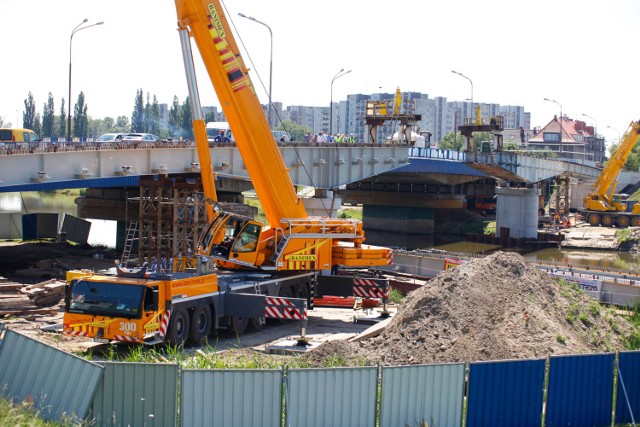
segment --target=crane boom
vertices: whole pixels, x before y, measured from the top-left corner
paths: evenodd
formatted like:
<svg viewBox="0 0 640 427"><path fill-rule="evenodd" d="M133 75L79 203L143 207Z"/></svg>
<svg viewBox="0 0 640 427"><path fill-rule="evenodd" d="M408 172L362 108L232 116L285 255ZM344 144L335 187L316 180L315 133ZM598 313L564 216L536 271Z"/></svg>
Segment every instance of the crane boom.
<svg viewBox="0 0 640 427"><path fill-rule="evenodd" d="M238 47L232 35L219 0L177 0L176 5L180 29L189 29L201 54L204 63L230 127L269 224L274 227L280 226L281 218L305 218L307 214L302 202L294 191L294 187L256 94L247 69L239 53Z"/></svg>

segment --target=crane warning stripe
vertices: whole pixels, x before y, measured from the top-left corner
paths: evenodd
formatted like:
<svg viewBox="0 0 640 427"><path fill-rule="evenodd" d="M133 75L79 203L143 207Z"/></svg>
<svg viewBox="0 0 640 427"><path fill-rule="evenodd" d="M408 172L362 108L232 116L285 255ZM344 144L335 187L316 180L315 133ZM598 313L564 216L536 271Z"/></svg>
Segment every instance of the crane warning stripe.
<svg viewBox="0 0 640 427"><path fill-rule="evenodd" d="M353 291L354 295L365 298L378 298L387 299L389 296L389 289L382 286L372 279L360 278L354 279L354 284Z"/></svg>
<svg viewBox="0 0 640 427"><path fill-rule="evenodd" d="M164 313L163 318L161 324L160 330L159 332L162 337L166 337L166 331L167 331L170 318L170 310L168 310Z"/></svg>
<svg viewBox="0 0 640 427"><path fill-rule="evenodd" d="M293 303L286 298L280 297L266 297L265 300L266 305L265 308L265 317L274 318L296 320L303 320L307 319L306 309L302 312L296 308Z"/></svg>
<svg viewBox="0 0 640 427"><path fill-rule="evenodd" d="M118 335L114 335L114 340L118 341L133 342L140 342L139 338L135 337L126 336Z"/></svg>

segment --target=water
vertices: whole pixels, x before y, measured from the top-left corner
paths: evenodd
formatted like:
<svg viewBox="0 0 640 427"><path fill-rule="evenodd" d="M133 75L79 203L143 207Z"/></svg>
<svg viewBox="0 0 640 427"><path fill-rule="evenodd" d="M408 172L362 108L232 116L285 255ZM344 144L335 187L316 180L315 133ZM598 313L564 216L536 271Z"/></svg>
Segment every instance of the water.
<svg viewBox="0 0 640 427"><path fill-rule="evenodd" d="M59 216L59 228L61 225L66 213L77 217L77 209L74 201L79 195L77 191L71 191L67 193L32 192L14 193L0 193L0 213L8 213L12 212L25 213L57 213ZM100 245L115 249L116 239L116 231L117 225L116 221L89 219L92 224L88 240L89 245Z"/></svg>

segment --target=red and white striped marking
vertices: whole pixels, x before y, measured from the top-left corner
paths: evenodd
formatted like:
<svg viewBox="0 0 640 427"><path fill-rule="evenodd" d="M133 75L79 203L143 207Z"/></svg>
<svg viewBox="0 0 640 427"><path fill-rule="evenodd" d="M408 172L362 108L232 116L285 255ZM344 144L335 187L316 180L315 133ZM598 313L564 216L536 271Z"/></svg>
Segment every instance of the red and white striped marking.
<svg viewBox="0 0 640 427"><path fill-rule="evenodd" d="M389 297L389 289L384 290L374 279L360 278L354 279L354 284L353 291L354 295L365 298L380 298L385 299Z"/></svg>
<svg viewBox="0 0 640 427"><path fill-rule="evenodd" d="M166 310L164 314L161 323L159 334L164 338L166 334L168 328L170 317L170 310Z"/></svg>
<svg viewBox="0 0 640 427"><path fill-rule="evenodd" d="M65 329L67 328L63 329L63 334L72 336L87 337L88 335L89 334L85 331L75 330Z"/></svg>
<svg viewBox="0 0 640 427"><path fill-rule="evenodd" d="M138 337L126 336L118 335L114 335L114 340L118 341L133 342L140 342L140 340Z"/></svg>
<svg viewBox="0 0 640 427"><path fill-rule="evenodd" d="M387 265L392 265L393 263L393 250L389 250L387 254Z"/></svg>
<svg viewBox="0 0 640 427"><path fill-rule="evenodd" d="M265 310L265 317L274 318L296 320L307 320L307 315L306 310L302 312L295 307L293 303L286 298L280 297L266 297L265 300L266 305Z"/></svg>

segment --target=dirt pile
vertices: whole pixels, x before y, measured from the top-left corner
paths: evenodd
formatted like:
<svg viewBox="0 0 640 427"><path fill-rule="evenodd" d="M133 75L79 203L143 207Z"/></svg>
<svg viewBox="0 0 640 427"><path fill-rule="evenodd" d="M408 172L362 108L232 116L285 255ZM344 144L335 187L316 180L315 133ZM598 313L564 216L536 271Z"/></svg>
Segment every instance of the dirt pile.
<svg viewBox="0 0 640 427"><path fill-rule="evenodd" d="M499 252L485 258L475 260L442 273L423 287L410 293L404 300L395 316L380 336L359 342L333 341L322 345L307 355L311 364L320 363L330 357L357 363L393 365L536 358L551 355L602 352L623 348L623 337L632 330L627 320L600 305L570 285L559 285L518 254Z"/></svg>

